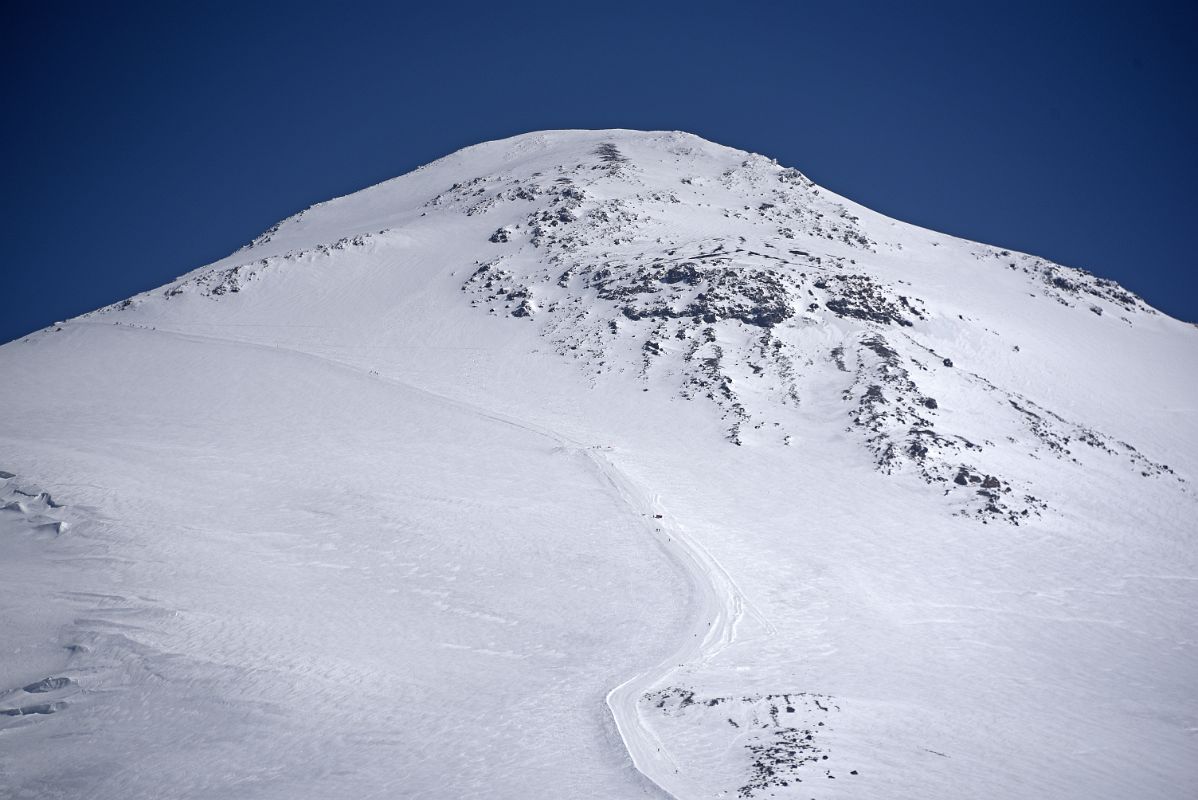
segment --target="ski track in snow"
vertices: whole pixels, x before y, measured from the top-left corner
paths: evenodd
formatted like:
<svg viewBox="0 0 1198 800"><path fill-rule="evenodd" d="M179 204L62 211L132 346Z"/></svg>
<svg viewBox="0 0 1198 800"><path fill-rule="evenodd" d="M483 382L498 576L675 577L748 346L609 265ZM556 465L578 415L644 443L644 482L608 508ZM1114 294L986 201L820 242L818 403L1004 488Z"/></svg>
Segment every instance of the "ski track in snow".
<svg viewBox="0 0 1198 800"><path fill-rule="evenodd" d="M696 592L696 612L678 647L659 661L609 691L605 700L634 767L670 797L683 798L702 794L703 789L680 770L667 748L651 728L640 709L639 702L653 687L668 684L668 679L684 668L702 667L725 649L741 640L740 627L747 615L760 625L768 638L776 634L776 628L752 606L730 575L708 551L667 516L658 496L646 491L610 458L611 448L579 442L555 430L450 397L319 354L295 348L224 337L129 324L123 328L197 342L216 342L270 351L282 351L397 386L486 419L505 424L551 440L564 451L584 455L602 481L630 511L640 517L667 554L686 575ZM109 327L103 323L75 319L66 325Z"/></svg>

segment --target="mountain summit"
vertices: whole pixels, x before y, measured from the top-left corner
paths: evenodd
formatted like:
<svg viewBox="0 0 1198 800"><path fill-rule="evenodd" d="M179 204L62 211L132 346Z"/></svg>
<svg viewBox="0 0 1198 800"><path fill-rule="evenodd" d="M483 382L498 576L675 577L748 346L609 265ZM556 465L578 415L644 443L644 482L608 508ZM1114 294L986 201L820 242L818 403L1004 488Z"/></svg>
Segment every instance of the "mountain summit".
<svg viewBox="0 0 1198 800"><path fill-rule="evenodd" d="M1192 418L1198 333L1111 281L1035 257L940 234L877 215L769 159L675 132L540 132L467 148L394 180L312 207L281 222L232 255L153 290L2 347L0 589L11 655L0 657L0 781L45 796L136 797L582 797L1173 798L1197 793L1198 650L1197 429Z"/></svg>

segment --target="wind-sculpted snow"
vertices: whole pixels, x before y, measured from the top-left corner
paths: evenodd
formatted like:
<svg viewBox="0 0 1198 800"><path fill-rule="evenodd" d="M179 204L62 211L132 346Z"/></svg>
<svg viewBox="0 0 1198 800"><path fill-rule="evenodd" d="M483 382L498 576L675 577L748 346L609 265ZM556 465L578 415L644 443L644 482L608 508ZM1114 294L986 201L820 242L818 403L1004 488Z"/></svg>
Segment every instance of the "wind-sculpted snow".
<svg viewBox="0 0 1198 800"><path fill-rule="evenodd" d="M18 559L23 552L38 552L47 544L68 533L73 526L73 512L54 499L51 494L31 484L16 474L0 469L0 549L11 559ZM0 737L7 721L10 725L33 725L40 719L66 710L79 690L74 680L62 674L53 674L19 685L0 685ZM7 619L5 630L6 647L15 653L29 647L30 641L25 635L28 623L17 608L4 608ZM15 582L32 577L36 581L37 574L9 578Z"/></svg>
<svg viewBox="0 0 1198 800"><path fill-rule="evenodd" d="M67 528L68 524L62 517L60 504L56 503L49 493L32 488L20 481L17 475L0 469L0 516L5 522L5 535L18 535L27 534L57 536Z"/></svg>
<svg viewBox="0 0 1198 800"><path fill-rule="evenodd" d="M0 788L47 797L630 797L962 799L1180 797L1198 793L1193 744L1198 592L1194 329L1157 312L1114 282L1038 258L901 224L827 191L793 168L680 133L566 131L532 134L464 149L404 176L293 214L229 257L127 300L0 347L0 599L7 649L0 653Z"/></svg>

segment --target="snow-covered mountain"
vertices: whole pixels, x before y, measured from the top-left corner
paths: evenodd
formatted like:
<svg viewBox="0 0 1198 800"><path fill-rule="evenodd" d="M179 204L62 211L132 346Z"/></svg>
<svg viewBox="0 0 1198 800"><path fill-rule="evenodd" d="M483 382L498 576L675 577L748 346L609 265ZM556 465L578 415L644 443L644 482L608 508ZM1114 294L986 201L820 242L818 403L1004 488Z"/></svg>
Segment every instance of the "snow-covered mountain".
<svg viewBox="0 0 1198 800"><path fill-rule="evenodd" d="M1198 793L1198 427L1194 422L1198 334L1111 281L1043 260L896 222L819 187L794 169L682 133L560 130L469 147L412 173L294 215L230 256L162 287L0 347L0 797L839 798L1184 798Z"/></svg>

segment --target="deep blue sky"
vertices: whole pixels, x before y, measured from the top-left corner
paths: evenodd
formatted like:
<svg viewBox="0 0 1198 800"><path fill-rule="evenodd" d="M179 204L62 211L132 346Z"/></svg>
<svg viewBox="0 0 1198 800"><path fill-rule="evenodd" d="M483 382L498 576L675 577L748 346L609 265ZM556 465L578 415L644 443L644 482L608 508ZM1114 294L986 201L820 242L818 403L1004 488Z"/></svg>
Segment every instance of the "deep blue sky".
<svg viewBox="0 0 1198 800"><path fill-rule="evenodd" d="M1198 321L1198 283L1192 266L1198 204L1196 17L1184 4L858 3L839 2L643 3L555 1L543 3L318 4L288 3L32 5L7 14L1 35L7 164L2 219L4 300L0 342L145 289L231 252L279 219L311 204L394 176L465 145L536 129L616 127L687 130L719 142L767 154L863 204L912 223L1040 255L1116 279L1174 316Z"/></svg>

